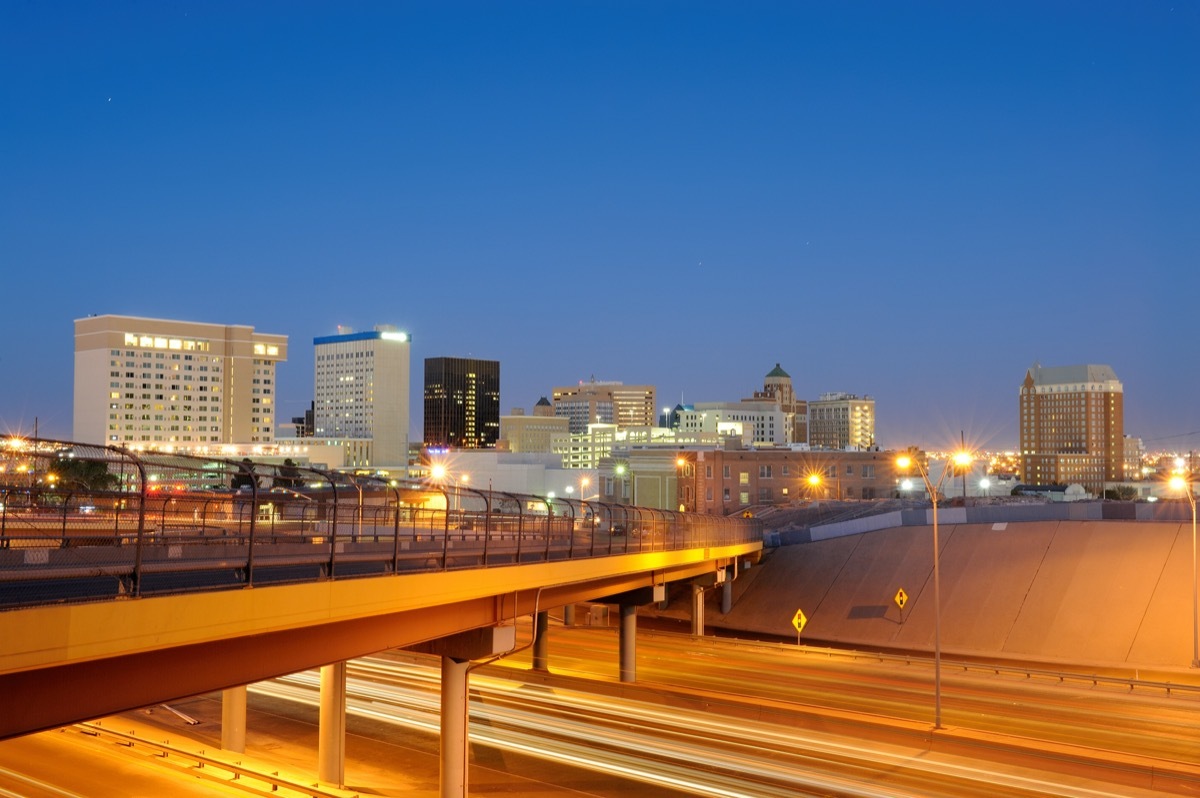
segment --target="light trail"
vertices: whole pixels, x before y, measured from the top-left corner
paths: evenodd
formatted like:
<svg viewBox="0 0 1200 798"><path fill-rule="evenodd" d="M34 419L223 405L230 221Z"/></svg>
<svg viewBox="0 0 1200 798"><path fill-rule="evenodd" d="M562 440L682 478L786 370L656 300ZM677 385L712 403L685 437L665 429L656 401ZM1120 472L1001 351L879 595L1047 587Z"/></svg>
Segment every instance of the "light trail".
<svg viewBox="0 0 1200 798"><path fill-rule="evenodd" d="M797 795L799 791L816 795L875 796L1069 795L1081 798L1128 798L1139 793L1124 787L1117 791L1080 784L1069 785L1035 769L989 768L961 757L943 756L922 749L873 744L745 719L730 723L708 713L562 689L533 688L477 673L471 679L471 740L480 744L716 798L769 798ZM352 678L347 681L347 711L438 734L439 679L436 667L368 657L351 663ZM316 706L319 680L311 671L251 687L255 691ZM886 787L879 786L881 772L891 776Z"/></svg>
<svg viewBox="0 0 1200 798"><path fill-rule="evenodd" d="M0 776L7 777L15 781L29 785L51 795L60 796L64 798L86 798L86 796L65 790L47 782L37 779L7 768L0 767ZM7 798L28 798L30 794L25 792L17 793L11 792L4 788L0 788L0 796Z"/></svg>

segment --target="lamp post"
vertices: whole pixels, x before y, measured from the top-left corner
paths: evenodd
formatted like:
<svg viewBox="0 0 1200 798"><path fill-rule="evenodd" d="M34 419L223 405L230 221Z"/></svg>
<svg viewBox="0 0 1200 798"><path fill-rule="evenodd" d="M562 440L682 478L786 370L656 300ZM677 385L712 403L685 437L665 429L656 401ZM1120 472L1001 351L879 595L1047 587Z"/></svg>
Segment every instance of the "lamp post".
<svg viewBox="0 0 1200 798"><path fill-rule="evenodd" d="M807 481L810 486L814 488L819 488L824 484L824 480L820 474L814 472L807 477ZM833 498L839 502L841 498L840 479L840 474L835 477L836 493ZM828 495L828 487L826 491Z"/></svg>
<svg viewBox="0 0 1200 798"><path fill-rule="evenodd" d="M820 475L816 473L812 473L807 477L806 481L810 487L809 495L811 500L813 491L821 486L822 481Z"/></svg>
<svg viewBox="0 0 1200 798"><path fill-rule="evenodd" d="M457 483L451 475L444 464L439 463L432 466L430 472L431 478L442 486L443 490L445 490L447 482L451 483L453 490L453 501L447 501L447 511L457 510L458 500L458 490Z"/></svg>
<svg viewBox="0 0 1200 798"><path fill-rule="evenodd" d="M1197 569L1197 515L1196 504L1190 472L1185 475L1178 473L1170 477L1169 484L1171 488L1178 491L1182 490L1187 498L1191 512L1193 555L1193 653L1191 667L1196 668L1200 667L1200 599L1200 592L1198 592Z"/></svg>
<svg viewBox="0 0 1200 798"><path fill-rule="evenodd" d="M972 459L971 455L965 452L959 452L947 461L936 484L932 483L926 470L918 459L905 455L896 459L896 464L902 471L914 466L923 481L932 501L932 531L935 621L934 672L935 694L935 729L941 729L941 686L940 682L941 668L940 572L939 563L938 502L938 492L946 477L953 471L954 467L964 468L970 466Z"/></svg>

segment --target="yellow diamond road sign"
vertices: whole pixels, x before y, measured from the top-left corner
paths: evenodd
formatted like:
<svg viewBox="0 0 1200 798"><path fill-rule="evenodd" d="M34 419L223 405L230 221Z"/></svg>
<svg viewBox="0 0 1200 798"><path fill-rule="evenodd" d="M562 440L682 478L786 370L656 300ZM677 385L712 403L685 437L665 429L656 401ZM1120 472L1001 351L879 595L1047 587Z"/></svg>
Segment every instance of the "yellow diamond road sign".
<svg viewBox="0 0 1200 798"><path fill-rule="evenodd" d="M893 600L900 610L902 611L908 599L907 594L902 587L897 592Z"/></svg>
<svg viewBox="0 0 1200 798"><path fill-rule="evenodd" d="M802 610L798 609L794 617L792 622L798 634L801 633L807 622L807 619Z"/></svg>

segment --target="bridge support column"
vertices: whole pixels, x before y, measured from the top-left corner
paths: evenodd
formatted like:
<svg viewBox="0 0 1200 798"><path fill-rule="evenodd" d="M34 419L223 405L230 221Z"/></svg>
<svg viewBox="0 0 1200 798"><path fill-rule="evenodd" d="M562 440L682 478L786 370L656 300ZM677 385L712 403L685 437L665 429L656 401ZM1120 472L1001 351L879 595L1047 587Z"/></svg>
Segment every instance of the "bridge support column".
<svg viewBox="0 0 1200 798"><path fill-rule="evenodd" d="M440 766L440 797L445 798L464 798L467 794L467 783L469 752L468 745L468 670L471 662L443 655L441 663Z"/></svg>
<svg viewBox="0 0 1200 798"><path fill-rule="evenodd" d="M229 688L222 691L221 712L221 746L224 750L236 753L244 753L246 741L247 695L247 687L243 685L237 687Z"/></svg>
<svg viewBox="0 0 1200 798"><path fill-rule="evenodd" d="M515 649L515 625L476 629L413 646L409 650L441 656L441 699L440 798L467 798L469 748L468 744L468 677L472 660L487 658Z"/></svg>
<svg viewBox="0 0 1200 798"><path fill-rule="evenodd" d="M732 610L733 588L733 581L727 573L725 581L722 586L721 603L721 614L727 614Z"/></svg>
<svg viewBox="0 0 1200 798"><path fill-rule="evenodd" d="M563 626L573 626L575 622L575 607L574 603L571 603L563 606Z"/></svg>
<svg viewBox="0 0 1200 798"><path fill-rule="evenodd" d="M642 605L646 605L663 600L666 594L666 584L660 584L652 587L640 588L599 599L601 603L619 605L620 618L619 633L619 665L620 681L633 683L636 679L636 644L637 608Z"/></svg>
<svg viewBox="0 0 1200 798"><path fill-rule="evenodd" d="M320 782L344 787L346 684L347 662L341 661L320 667L319 739L318 744L318 778Z"/></svg>
<svg viewBox="0 0 1200 798"><path fill-rule="evenodd" d="M724 584L728 581L725 568L719 568L713 572L692 580L692 634L698 636L704 635L705 625L705 589Z"/></svg>
<svg viewBox="0 0 1200 798"><path fill-rule="evenodd" d="M620 682L636 682L636 646L637 604L620 604L619 650L619 666Z"/></svg>
<svg viewBox="0 0 1200 798"><path fill-rule="evenodd" d="M539 611L535 617L535 627L534 632L535 636L532 653L532 666L534 670L543 671L548 671L548 611Z"/></svg>

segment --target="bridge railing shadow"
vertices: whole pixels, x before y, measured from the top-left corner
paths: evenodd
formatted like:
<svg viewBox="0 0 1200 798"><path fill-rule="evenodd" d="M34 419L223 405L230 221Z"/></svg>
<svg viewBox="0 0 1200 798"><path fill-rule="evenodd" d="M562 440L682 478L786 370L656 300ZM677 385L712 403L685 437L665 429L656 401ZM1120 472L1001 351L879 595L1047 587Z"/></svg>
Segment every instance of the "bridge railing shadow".
<svg viewBox="0 0 1200 798"><path fill-rule="evenodd" d="M300 466L285 458L254 460L143 452L46 440L9 441L0 446L0 609L77 601L88 601L424 571L509 566L536 562L760 542L763 530L756 520L675 512L587 500L556 498L346 474Z"/></svg>

